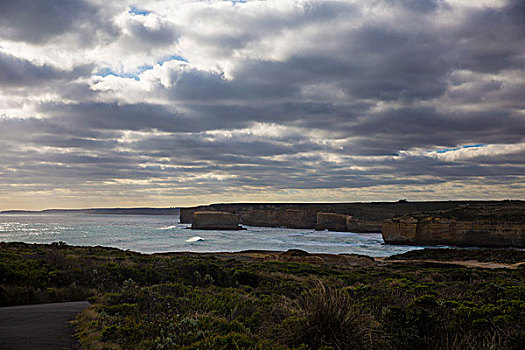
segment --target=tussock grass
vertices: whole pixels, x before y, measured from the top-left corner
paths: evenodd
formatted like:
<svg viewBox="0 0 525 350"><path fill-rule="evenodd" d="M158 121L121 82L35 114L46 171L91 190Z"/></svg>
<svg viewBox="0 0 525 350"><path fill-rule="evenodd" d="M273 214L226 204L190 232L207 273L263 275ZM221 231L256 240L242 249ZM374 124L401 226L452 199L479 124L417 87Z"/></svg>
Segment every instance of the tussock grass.
<svg viewBox="0 0 525 350"><path fill-rule="evenodd" d="M377 325L371 314L367 313L352 300L348 293L343 290L325 286L322 281L316 280L313 287L303 295L300 301L298 317L291 319L285 329L284 341L293 346L304 344L313 349L327 347L339 350L348 349L364 349L373 348L373 334Z"/></svg>

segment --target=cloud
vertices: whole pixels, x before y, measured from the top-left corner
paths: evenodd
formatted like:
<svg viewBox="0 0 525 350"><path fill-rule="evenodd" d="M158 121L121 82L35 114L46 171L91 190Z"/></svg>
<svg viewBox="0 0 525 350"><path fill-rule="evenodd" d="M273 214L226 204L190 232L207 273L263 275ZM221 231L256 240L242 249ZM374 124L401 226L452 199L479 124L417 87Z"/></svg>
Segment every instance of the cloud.
<svg viewBox="0 0 525 350"><path fill-rule="evenodd" d="M525 7L522 1L404 0L371 2L298 0L232 2L218 1L145 1L132 6L126 1L24 1L0 3L0 73L0 197L3 203L15 203L10 198L25 198L15 202L27 207L38 206L30 195L43 200L57 194L69 207L85 196L87 203L109 203L112 198L129 205L147 203L161 205L193 204L213 199L228 202L233 192L237 200L386 200L412 196L417 199L523 197L525 169L522 155L525 131L523 88L525 79Z"/></svg>
<svg viewBox="0 0 525 350"><path fill-rule="evenodd" d="M6 87L35 87L35 85L46 84L57 80L66 81L71 81L83 76L85 77L91 73L92 66L88 65L78 66L71 70L63 70L48 64L39 65L25 59L16 57L12 55L0 52L0 85ZM42 88L40 85L38 88Z"/></svg>
<svg viewBox="0 0 525 350"><path fill-rule="evenodd" d="M94 43L93 38L102 31L112 31L110 24L106 21L112 11L110 5L106 2L104 8L97 6L96 2L89 1L57 0L20 0L18 1L4 1L0 3L0 11L2 15L0 22L0 36L13 41L23 41L36 44L42 44L73 32L79 35L76 39L80 38ZM74 45L78 42L68 42Z"/></svg>

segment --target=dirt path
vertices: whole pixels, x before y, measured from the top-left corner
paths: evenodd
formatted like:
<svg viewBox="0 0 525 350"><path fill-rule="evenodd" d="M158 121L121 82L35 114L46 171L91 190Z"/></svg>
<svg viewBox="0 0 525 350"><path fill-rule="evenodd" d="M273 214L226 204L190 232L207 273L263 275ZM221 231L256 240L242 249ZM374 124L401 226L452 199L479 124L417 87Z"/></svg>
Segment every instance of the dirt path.
<svg viewBox="0 0 525 350"><path fill-rule="evenodd" d="M513 264L509 264L493 262L482 262L475 260L467 260L463 261L457 260L444 260L421 259L399 260L387 260L384 258L376 258L374 260L382 263L393 264L400 263L404 264L411 263L432 263L436 264L453 265L459 265L464 267L475 268L500 269L504 268L507 269L516 269L520 267L525 264L524 262L517 263Z"/></svg>
<svg viewBox="0 0 525 350"><path fill-rule="evenodd" d="M0 349L7 350L24 349L40 349L45 350L50 349L72 349L76 348L76 342L73 336L73 329L69 325L69 321L73 320L76 314L90 305L87 301L57 303L3 307L0 308Z"/></svg>

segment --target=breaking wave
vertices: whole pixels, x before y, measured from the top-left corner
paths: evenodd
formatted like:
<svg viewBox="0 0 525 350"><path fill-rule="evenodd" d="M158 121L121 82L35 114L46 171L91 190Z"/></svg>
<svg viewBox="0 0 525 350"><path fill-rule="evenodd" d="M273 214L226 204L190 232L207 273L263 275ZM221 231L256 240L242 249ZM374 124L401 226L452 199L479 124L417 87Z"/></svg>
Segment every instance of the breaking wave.
<svg viewBox="0 0 525 350"><path fill-rule="evenodd" d="M190 243L194 242L203 241L205 240L201 237L199 236L196 236L192 237L186 240L186 242Z"/></svg>
<svg viewBox="0 0 525 350"><path fill-rule="evenodd" d="M177 227L176 225L171 225L173 226L162 227L158 229L162 230L168 230L177 228Z"/></svg>

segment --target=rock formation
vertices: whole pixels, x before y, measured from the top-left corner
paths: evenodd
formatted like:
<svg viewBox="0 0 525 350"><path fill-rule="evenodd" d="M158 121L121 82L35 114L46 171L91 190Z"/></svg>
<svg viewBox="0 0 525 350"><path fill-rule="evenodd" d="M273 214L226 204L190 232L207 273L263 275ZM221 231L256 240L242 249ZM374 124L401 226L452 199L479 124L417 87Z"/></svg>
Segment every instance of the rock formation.
<svg viewBox="0 0 525 350"><path fill-rule="evenodd" d="M435 217L427 217L418 219L411 217L397 218L385 221L382 232L385 243L392 244L425 245L449 245L464 246L525 247L525 224L522 222L498 220L476 220L474 221Z"/></svg>
<svg viewBox="0 0 525 350"><path fill-rule="evenodd" d="M354 232L365 233L379 233L382 231L383 223L382 221L370 220L360 220L356 219L355 222L358 228L354 231L349 229L348 231Z"/></svg>
<svg viewBox="0 0 525 350"><path fill-rule="evenodd" d="M345 232L348 231L347 224L347 219L352 217L347 215L334 213L318 212L317 215L317 219L316 230L325 230Z"/></svg>
<svg viewBox="0 0 525 350"><path fill-rule="evenodd" d="M359 229L358 220L353 217L354 216L347 215L346 220L346 227L348 232L360 232ZM375 231L378 232L382 231L380 227L379 231Z"/></svg>
<svg viewBox="0 0 525 350"><path fill-rule="evenodd" d="M239 214L241 223L251 226L270 227L304 228L311 228L315 227L316 221L316 213L304 208L279 208L270 207L266 208L248 208L236 211Z"/></svg>
<svg viewBox="0 0 525 350"><path fill-rule="evenodd" d="M450 201L428 202L401 202L353 203L322 203L282 204L270 203L266 204L256 203L221 204L180 209L180 223L194 223L194 212L207 211L227 212L238 215L239 222L245 225L254 226L279 227L330 230L354 232L382 232L386 242L396 244L450 244L476 246L480 245L501 246L520 246L523 241L521 227L525 227L525 201Z"/></svg>
<svg viewBox="0 0 525 350"><path fill-rule="evenodd" d="M354 216L345 213L341 213L337 205L284 205L274 204L262 205L252 204L240 205L236 204L226 205L216 205L187 208L181 208L180 215L180 223L193 223L193 213L200 211L218 211L234 213L239 216L240 223L250 226L267 227L278 227L312 229L317 228L320 230L326 229L331 230L353 232L381 232L382 222L384 218L383 211L379 211L381 214L377 220L369 220L370 214L358 219ZM330 215L321 217L322 223L318 224L318 213L325 213ZM336 228L329 220L339 218L339 223Z"/></svg>
<svg viewBox="0 0 525 350"><path fill-rule="evenodd" d="M242 228L239 224L239 219L238 215L226 212L212 211L201 211L193 213L193 220L191 228L194 229L221 230L241 230Z"/></svg>
<svg viewBox="0 0 525 350"><path fill-rule="evenodd" d="M412 217L408 217L404 218L397 218L385 221L383 225L382 232L383 238L386 243L395 244L406 244L400 242L408 242L416 240L417 230L417 226L418 220Z"/></svg>

